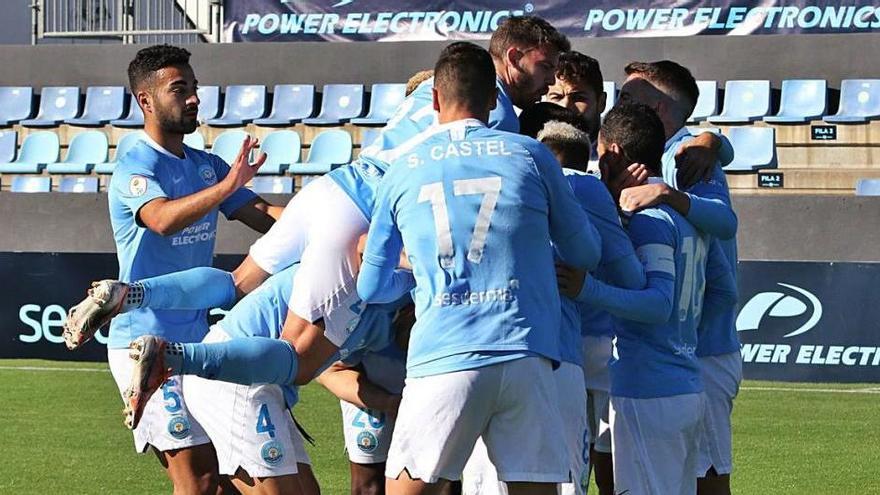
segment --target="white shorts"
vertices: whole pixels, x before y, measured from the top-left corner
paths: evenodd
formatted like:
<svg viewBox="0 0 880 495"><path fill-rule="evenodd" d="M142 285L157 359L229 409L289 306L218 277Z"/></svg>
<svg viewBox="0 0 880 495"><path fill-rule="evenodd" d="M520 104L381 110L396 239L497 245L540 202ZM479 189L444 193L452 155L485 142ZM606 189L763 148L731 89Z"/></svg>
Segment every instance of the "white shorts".
<svg viewBox="0 0 880 495"><path fill-rule="evenodd" d="M637 399L612 396L610 412L612 436L614 487L617 492L632 495L693 495L696 491L696 478L694 474L697 462L700 422L705 404L705 397L700 393L648 399Z"/></svg>
<svg viewBox="0 0 880 495"><path fill-rule="evenodd" d="M587 389L587 414L591 436L590 441L595 451L609 454L612 452L611 437L611 430L609 416L610 399L608 392L603 390Z"/></svg>
<svg viewBox="0 0 880 495"><path fill-rule="evenodd" d="M395 418L383 412L369 409L362 409L345 401L340 401L342 413L343 429L345 445L350 461L359 464L371 464L384 463L387 459L395 422Z"/></svg>
<svg viewBox="0 0 880 495"><path fill-rule="evenodd" d="M353 315L349 307L357 302L356 283L360 262L357 246L360 236L368 231L369 223L361 211L333 179L323 176L311 182L292 198L273 227L250 247L249 255L259 267L271 275L300 260L301 264L295 276L294 289L289 306L295 314L313 323L323 318L326 337L339 347L348 336L348 329Z"/></svg>
<svg viewBox="0 0 880 495"><path fill-rule="evenodd" d="M223 475L234 475L240 467L252 477L274 477L298 473L297 463L310 464L301 435L286 405L281 387L273 384L255 385L250 386L187 375L184 387L191 413L200 423L213 443L217 453L219 473ZM220 342L229 340L229 336L215 324L202 342Z"/></svg>
<svg viewBox="0 0 880 495"><path fill-rule="evenodd" d="M149 445L159 451L177 450L211 443L210 439L201 425L192 415L190 404L185 400L182 384L194 377L188 376L172 375L150 399L147 404L140 422L133 432L136 452L145 453ZM122 396L129 386L135 363L129 357L129 349L108 349L108 363L113 377Z"/></svg>
<svg viewBox="0 0 880 495"><path fill-rule="evenodd" d="M405 469L411 478L433 483L441 479L458 480L478 438L482 436L487 448L489 458L498 471L498 478L503 481L561 483L569 480L569 467L555 381L550 361L537 357L529 357L481 368L425 377L407 378L386 467L386 476L395 480Z"/></svg>
<svg viewBox="0 0 880 495"><path fill-rule="evenodd" d="M706 406L702 421L697 469L697 477L704 477L713 466L718 474L730 474L732 470L732 435L731 418L734 400L737 395L742 377L742 356L738 351L729 354L700 358L701 373L706 399Z"/></svg>
<svg viewBox="0 0 880 495"><path fill-rule="evenodd" d="M583 370L585 383L588 390L599 390L607 392L610 390L610 381L609 362L612 357L613 346L611 337L605 336L584 336L582 339L582 348L584 359L584 366Z"/></svg>

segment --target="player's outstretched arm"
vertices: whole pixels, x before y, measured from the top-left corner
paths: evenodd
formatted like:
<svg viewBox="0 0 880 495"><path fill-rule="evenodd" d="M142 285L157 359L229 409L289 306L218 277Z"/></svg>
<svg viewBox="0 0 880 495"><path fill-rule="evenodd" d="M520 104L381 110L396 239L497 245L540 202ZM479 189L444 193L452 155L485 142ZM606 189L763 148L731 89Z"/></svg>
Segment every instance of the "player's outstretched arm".
<svg viewBox="0 0 880 495"><path fill-rule="evenodd" d="M364 373L357 367L351 367L341 362L337 362L322 373L316 380L337 397L360 408L378 410L392 414L396 414L401 399L400 395L390 393L370 381Z"/></svg>
<svg viewBox="0 0 880 495"><path fill-rule="evenodd" d="M274 206L258 195L234 211L229 217L229 219L238 221L246 225L253 230L262 233L266 233L280 216L284 208L279 206Z"/></svg>

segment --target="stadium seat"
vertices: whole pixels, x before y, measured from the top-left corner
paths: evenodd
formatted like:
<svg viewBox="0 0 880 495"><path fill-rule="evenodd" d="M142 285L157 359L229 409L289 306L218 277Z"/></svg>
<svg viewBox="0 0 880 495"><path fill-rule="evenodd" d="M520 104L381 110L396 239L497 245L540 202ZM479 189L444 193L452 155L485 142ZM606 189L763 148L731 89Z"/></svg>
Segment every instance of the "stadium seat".
<svg viewBox="0 0 880 495"><path fill-rule="evenodd" d="M290 130L280 130L268 134L263 140L260 147L260 152L264 152L268 155L266 161L262 166L257 173L263 175L281 175L293 163L299 162L301 149L301 141L298 133Z"/></svg>
<svg viewBox="0 0 880 495"><path fill-rule="evenodd" d="M247 136L247 133L241 130L228 130L221 133L214 141L211 152L219 157L228 164L233 163L241 148L242 144Z"/></svg>
<svg viewBox="0 0 880 495"><path fill-rule="evenodd" d="M293 191L293 178L289 177L254 177L250 187L255 193L262 194L291 194Z"/></svg>
<svg viewBox="0 0 880 495"><path fill-rule="evenodd" d="M220 111L220 90L219 86L200 86L197 91L198 97L200 101L199 106L198 117L197 117L200 122L206 122L207 120L216 118Z"/></svg>
<svg viewBox="0 0 880 495"><path fill-rule="evenodd" d="M810 80L801 79L797 80L786 80L782 82L780 106L777 115L764 117L764 121L770 123L806 123L819 118L826 113L827 101L827 84L825 80L817 79Z"/></svg>
<svg viewBox="0 0 880 495"><path fill-rule="evenodd" d="M227 86L223 114L218 118L206 120L207 125L222 127L242 126L264 115L266 104L266 87L262 85L233 85Z"/></svg>
<svg viewBox="0 0 880 495"><path fill-rule="evenodd" d="M95 165L94 171L99 174L112 174L119 159L123 157L144 135L144 131L136 131L125 134L118 142L116 148L114 160L112 162L100 163Z"/></svg>
<svg viewBox="0 0 880 495"><path fill-rule="evenodd" d="M616 102L616 83L613 81L603 81L603 89L606 94L606 106L604 110L601 115L603 117L609 112Z"/></svg>
<svg viewBox="0 0 880 495"><path fill-rule="evenodd" d="M856 196L880 196L880 179L859 179L856 184Z"/></svg>
<svg viewBox="0 0 880 495"><path fill-rule="evenodd" d="M64 193L97 193L99 185L97 177L66 177L61 179L61 181L58 187L58 191Z"/></svg>
<svg viewBox="0 0 880 495"><path fill-rule="evenodd" d="M75 135L69 145L67 154L63 162L49 163L46 170L52 174L88 174L96 164L107 162L109 145L105 132L98 131L86 131Z"/></svg>
<svg viewBox="0 0 880 495"><path fill-rule="evenodd" d="M292 164L287 171L292 174L315 175L327 173L337 166L351 162L352 148L352 141L349 133L342 130L327 130L317 135L311 145L306 163Z"/></svg>
<svg viewBox="0 0 880 495"><path fill-rule="evenodd" d="M136 100L132 97L129 104L129 112L125 118L113 120L109 124L115 127L128 128L139 128L144 126L144 116L142 110Z"/></svg>
<svg viewBox="0 0 880 495"><path fill-rule="evenodd" d="M733 161L723 169L727 172L751 172L766 168L777 168L777 159L775 141L775 129L771 127L732 127L729 132L728 137L733 147L735 156Z"/></svg>
<svg viewBox="0 0 880 495"><path fill-rule="evenodd" d="M264 126L282 126L295 124L312 115L314 110L315 85L295 84L297 85L278 85L274 86L273 106L269 116L253 120L255 125Z"/></svg>
<svg viewBox="0 0 880 495"><path fill-rule="evenodd" d="M406 84L373 84L371 90L370 108L368 113L365 117L352 119L351 123L357 125L385 125L390 118L405 99Z"/></svg>
<svg viewBox="0 0 880 495"><path fill-rule="evenodd" d="M6 163L0 163L0 173L39 173L49 163L53 163L58 161L60 152L60 145L58 136L54 132L44 131L28 134L20 149L18 158L14 161Z"/></svg>
<svg viewBox="0 0 880 495"><path fill-rule="evenodd" d="M759 120L768 114L770 109L770 82L766 80L734 80L726 82L722 114L708 117L708 122L715 124L741 124L753 122Z"/></svg>
<svg viewBox="0 0 880 495"><path fill-rule="evenodd" d="M205 150L205 140L204 135L199 131L197 130L189 134L184 135L183 143L191 148L198 150Z"/></svg>
<svg viewBox="0 0 880 495"><path fill-rule="evenodd" d="M11 162L15 159L15 155L17 144L17 132L13 131L0 131L0 163L6 163Z"/></svg>
<svg viewBox="0 0 880 495"><path fill-rule="evenodd" d="M46 87L42 89L39 110L37 116L33 119L22 120L20 124L26 127L54 127L59 125L68 119L75 118L79 112L79 97L80 95L78 87Z"/></svg>
<svg viewBox="0 0 880 495"><path fill-rule="evenodd" d="M14 177L11 186L11 192L22 193L44 193L51 192L51 178L47 176L43 176L41 177Z"/></svg>
<svg viewBox="0 0 880 495"><path fill-rule="evenodd" d="M15 124L30 117L32 112L33 90L31 87L0 87L0 126L10 126Z"/></svg>
<svg viewBox="0 0 880 495"><path fill-rule="evenodd" d="M361 149L362 149L368 146L378 137L382 130L382 128L364 128L361 133Z"/></svg>
<svg viewBox="0 0 880 495"><path fill-rule="evenodd" d="M364 102L364 89L362 84L329 84L324 86L321 110L317 117L304 119L303 123L307 125L338 125L360 116L363 112Z"/></svg>
<svg viewBox="0 0 880 495"><path fill-rule="evenodd" d="M843 80L841 86L839 111L836 115L823 117L823 120L830 123L863 123L880 118L880 79L853 79L851 80Z"/></svg>
<svg viewBox="0 0 880 495"><path fill-rule="evenodd" d="M121 118L124 112L125 96L125 91L123 87L119 86L98 86L96 87L87 87L84 110L81 117L65 120L65 123L78 126L102 126L108 124L110 121Z"/></svg>
<svg viewBox="0 0 880 495"><path fill-rule="evenodd" d="M713 80L702 80L696 82L699 90L699 96L694 109L688 120L689 123L698 123L705 120L710 116L715 115L717 111L717 82Z"/></svg>

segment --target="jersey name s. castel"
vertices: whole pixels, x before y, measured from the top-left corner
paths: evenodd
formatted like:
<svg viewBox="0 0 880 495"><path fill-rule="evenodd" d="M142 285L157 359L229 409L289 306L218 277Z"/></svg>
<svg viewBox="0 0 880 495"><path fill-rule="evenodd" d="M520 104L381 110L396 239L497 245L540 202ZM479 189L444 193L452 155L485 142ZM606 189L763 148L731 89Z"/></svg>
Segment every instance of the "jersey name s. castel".
<svg viewBox="0 0 880 495"><path fill-rule="evenodd" d="M119 265L119 279L127 282L212 264L216 234L218 210L214 210L180 231L168 236L163 236L146 228L138 219L138 212L145 204L158 198L176 199L193 194L212 186L226 177L230 167L217 156L184 146L185 159L178 158L155 144L141 140L119 160L110 182L108 197L111 220ZM134 338L144 334L154 334L175 342L199 342L207 332L206 311L137 309L118 316L111 321L108 347L125 349ZM255 197L255 193L241 188L219 205L219 210L227 217Z"/></svg>

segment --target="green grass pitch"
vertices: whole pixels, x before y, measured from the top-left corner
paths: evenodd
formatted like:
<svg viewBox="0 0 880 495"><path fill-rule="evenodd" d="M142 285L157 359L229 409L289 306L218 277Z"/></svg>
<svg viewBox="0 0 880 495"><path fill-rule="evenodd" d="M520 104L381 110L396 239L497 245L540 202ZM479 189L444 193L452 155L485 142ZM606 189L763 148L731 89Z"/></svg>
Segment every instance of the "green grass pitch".
<svg viewBox="0 0 880 495"><path fill-rule="evenodd" d="M0 493L70 494L113 493L125 494L170 493L170 486L153 455L135 455L130 434L122 425L121 401L105 364L71 363L25 360L0 360ZM734 418L735 469L732 489L738 494L763 494L880 493L880 387L873 385L794 384L746 381L736 403ZM332 495L348 493L348 467L342 444L339 403L319 385L310 385L303 390L301 403L296 408L296 416L318 442L309 451L324 494Z"/></svg>

